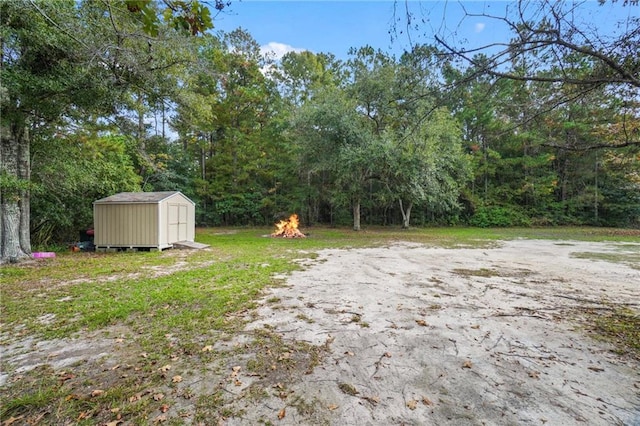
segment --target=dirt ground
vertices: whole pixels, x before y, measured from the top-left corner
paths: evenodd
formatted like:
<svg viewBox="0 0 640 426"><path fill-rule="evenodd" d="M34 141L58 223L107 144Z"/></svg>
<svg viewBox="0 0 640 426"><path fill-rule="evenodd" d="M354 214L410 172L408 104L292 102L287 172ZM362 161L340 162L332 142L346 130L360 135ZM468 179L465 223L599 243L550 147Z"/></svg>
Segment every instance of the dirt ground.
<svg viewBox="0 0 640 426"><path fill-rule="evenodd" d="M228 351L229 358L221 360L234 380L222 380L225 394L234 414L209 424L353 425L640 425L640 362L614 354L611 346L589 334L582 322L584 310L607 313L614 304L640 311L640 265L615 261L638 251L638 244L517 240L497 243L491 248L431 248L409 242L379 248L322 250L317 257L304 261L304 269L282 278L284 285L268 290L243 334L229 341L219 342L215 350ZM107 338L51 342L24 342L3 349L5 360L20 372L46 361L58 369L82 359L90 361L116 355L117 346ZM278 337L286 348L277 355L281 363L298 354L296 347L319 348L317 363L308 363L296 374L251 375L248 364L257 360L256 346L248 344L255 335L265 330ZM174 410L189 411L189 399ZM217 382L211 378L205 381L194 377L192 383ZM243 346L250 349L242 353L236 349Z"/></svg>
<svg viewBox="0 0 640 426"><path fill-rule="evenodd" d="M611 302L640 309L640 270L635 266L591 259L626 251L623 244L516 240L488 249L444 249L404 243L382 248L347 250L325 250L303 270L288 277L285 287L273 289L266 300L279 300L279 304L265 303L251 328L268 326L287 339L300 340L317 345L330 342L330 353L323 364L291 386L291 391L327 409L317 420L336 425L622 425L640 425L640 370L638 362L615 356L608 345L589 337L579 325L579 311L585 308L608 310ZM275 400L248 405L245 417L229 424L249 424L282 406ZM307 424L309 418L290 408L278 424Z"/></svg>

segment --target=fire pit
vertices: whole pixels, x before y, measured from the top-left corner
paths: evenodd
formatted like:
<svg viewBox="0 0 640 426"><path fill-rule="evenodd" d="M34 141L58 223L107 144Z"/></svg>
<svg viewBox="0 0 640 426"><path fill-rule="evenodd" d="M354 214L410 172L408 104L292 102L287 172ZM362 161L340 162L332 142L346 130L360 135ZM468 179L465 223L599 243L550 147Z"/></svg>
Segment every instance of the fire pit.
<svg viewBox="0 0 640 426"><path fill-rule="evenodd" d="M276 226L276 231L271 234L271 237L292 238L304 238L307 236L298 229L299 221L297 214L293 213L287 220L282 220L275 224Z"/></svg>

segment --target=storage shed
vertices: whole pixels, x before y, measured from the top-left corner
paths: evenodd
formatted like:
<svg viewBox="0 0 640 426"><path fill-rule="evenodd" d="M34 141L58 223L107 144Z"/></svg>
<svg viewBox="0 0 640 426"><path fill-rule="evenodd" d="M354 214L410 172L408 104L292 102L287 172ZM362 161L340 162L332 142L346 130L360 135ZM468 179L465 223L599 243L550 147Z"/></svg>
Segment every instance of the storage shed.
<svg viewBox="0 0 640 426"><path fill-rule="evenodd" d="M93 202L94 216L94 243L97 251L112 248L145 248L161 250L172 247L175 242L193 242L195 235L195 203L178 191L167 191L165 192L125 192L117 194Z"/></svg>

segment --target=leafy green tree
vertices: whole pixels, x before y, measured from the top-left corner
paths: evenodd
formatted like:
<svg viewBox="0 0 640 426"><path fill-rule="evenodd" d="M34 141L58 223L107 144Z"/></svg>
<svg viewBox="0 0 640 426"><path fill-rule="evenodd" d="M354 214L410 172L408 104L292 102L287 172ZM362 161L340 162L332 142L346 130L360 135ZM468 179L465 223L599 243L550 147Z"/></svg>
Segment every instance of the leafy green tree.
<svg viewBox="0 0 640 426"><path fill-rule="evenodd" d="M589 96L593 89L614 88L625 88L634 92L636 97L640 88L640 60L637 53L640 46L640 18L637 1L598 1L603 13L589 13L583 9L587 3L549 2L534 2L521 0L504 5L504 10L494 14L487 8L483 13L471 13L462 5L463 18L460 24L468 19L482 19L488 22L487 27L493 25L511 30L514 37L503 41L505 48L496 50L496 43L484 44L470 40L466 43L456 39L456 32L443 25L434 36L437 46L465 64L495 78L552 84L558 86L569 84L575 88L571 96L545 105L545 109L550 109L582 96ZM536 55L539 66L520 69L509 66L515 56L527 56ZM596 21L602 16L620 16L618 21L605 26ZM577 55L592 64L587 73L575 59ZM551 66L563 71L558 73L544 73ZM637 137L632 137L624 143L640 144ZM419 18L408 11L406 19ZM416 28L420 32L420 24Z"/></svg>
<svg viewBox="0 0 640 426"><path fill-rule="evenodd" d="M389 156L389 164L387 185L394 198L399 203L403 228L410 227L411 212L414 205L425 207L435 214L454 214L459 206L458 200L462 189L470 177L471 171L469 161L462 148L462 141L460 128L457 122L446 109L441 108L432 112L427 119L421 120L417 126L406 130L404 134L395 135L392 150L393 155Z"/></svg>
<svg viewBox="0 0 640 426"><path fill-rule="evenodd" d="M32 225L34 244L41 246L58 241L77 241L79 230L85 230L92 227L93 219L93 201L121 191L140 191L140 177L136 174L127 151L125 137L117 136L99 136L89 133L77 133L68 135L49 135L49 137L34 137L32 145L32 161L33 169L32 182L36 195L31 204L34 221Z"/></svg>
<svg viewBox="0 0 640 426"><path fill-rule="evenodd" d="M203 207L199 212L199 220L203 223L214 224L231 224L271 222L273 210L278 208L274 198L291 162L291 151L281 148L287 142L279 130L284 121L280 116L283 106L273 81L266 78L262 71L268 64L261 54L259 46L247 32L237 30L218 38L210 37L204 38L197 66L192 69L186 78L179 98L175 125L185 146L199 161L201 172L196 183L196 191Z"/></svg>
<svg viewBox="0 0 640 426"><path fill-rule="evenodd" d="M311 173L331 182L330 189L330 202L338 206L351 206L353 215L353 230L361 230L360 213L361 203L366 192L366 184L377 172L379 151L372 146L374 139L362 116L358 112L354 100L348 98L343 90L335 87L327 87L302 107L295 120L296 134L301 151L301 165Z"/></svg>
<svg viewBox="0 0 640 426"><path fill-rule="evenodd" d="M91 116L113 117L116 113L131 110L131 93L143 93L149 72L166 70L175 65L175 59L168 55L156 55L156 49L163 41L144 33L144 22L152 11L160 12L155 3L142 4L142 16L134 11L137 2L52 2L18 0L0 3L1 79L2 83L0 125L0 169L2 188L0 199L0 238L2 250L0 261L15 261L28 255L31 249L29 230L30 192L30 132L42 126L64 126ZM172 40L184 37L182 32L173 31ZM196 2L180 2L186 5Z"/></svg>
<svg viewBox="0 0 640 426"><path fill-rule="evenodd" d="M301 52L288 52L275 67L271 71L271 75L278 81L280 90L284 99L288 100L293 106L299 106L311 98L314 91L326 86L337 86L340 82L340 64L332 54L321 53L317 54L309 51Z"/></svg>

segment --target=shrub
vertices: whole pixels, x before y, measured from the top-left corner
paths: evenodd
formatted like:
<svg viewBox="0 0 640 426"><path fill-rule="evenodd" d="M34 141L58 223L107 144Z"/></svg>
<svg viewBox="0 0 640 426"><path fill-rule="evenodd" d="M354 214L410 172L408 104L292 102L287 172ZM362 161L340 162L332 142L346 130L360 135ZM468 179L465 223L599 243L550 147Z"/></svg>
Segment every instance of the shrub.
<svg viewBox="0 0 640 426"><path fill-rule="evenodd" d="M470 220L470 225L480 227L498 227L521 226L530 226L531 220L525 213L520 210L513 207L489 206L479 207Z"/></svg>

